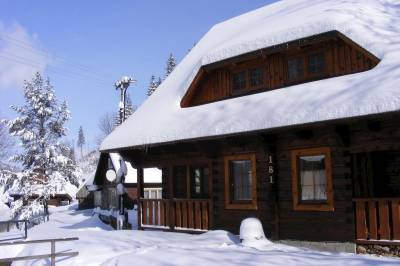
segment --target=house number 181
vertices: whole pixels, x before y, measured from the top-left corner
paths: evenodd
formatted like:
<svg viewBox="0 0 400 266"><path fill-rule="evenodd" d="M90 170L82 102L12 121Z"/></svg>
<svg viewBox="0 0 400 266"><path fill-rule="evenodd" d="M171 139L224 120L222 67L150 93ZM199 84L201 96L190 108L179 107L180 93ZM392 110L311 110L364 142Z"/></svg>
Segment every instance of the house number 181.
<svg viewBox="0 0 400 266"><path fill-rule="evenodd" d="M271 184L274 183L273 176L274 171L273 160L272 155L269 155L268 158L268 167L269 181Z"/></svg>

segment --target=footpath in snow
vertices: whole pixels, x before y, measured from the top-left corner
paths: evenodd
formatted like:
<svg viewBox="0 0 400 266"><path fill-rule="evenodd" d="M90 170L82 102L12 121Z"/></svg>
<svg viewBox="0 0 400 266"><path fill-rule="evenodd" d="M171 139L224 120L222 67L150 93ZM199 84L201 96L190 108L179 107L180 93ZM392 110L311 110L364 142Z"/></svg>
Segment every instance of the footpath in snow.
<svg viewBox="0 0 400 266"><path fill-rule="evenodd" d="M70 237L79 237L78 241L59 243L55 244L57 251L79 251L79 256L71 258L57 258L57 265L144 265L148 266L155 265L219 265L278 265L287 266L291 265L320 266L327 265L344 266L366 265L370 266L375 265L400 265L399 259L340 253L321 252L302 248L297 248L280 244L271 244L259 245L257 249L243 246L241 245L238 237L225 231L218 230L198 235L153 231L146 231L128 230L116 231L101 222L96 215L92 216L92 210L77 211L75 205L51 209L50 221L32 228L28 233L30 240L35 239ZM0 257L44 254L50 251L50 243L37 244L24 247L0 248ZM12 265L50 265L49 259L15 263Z"/></svg>

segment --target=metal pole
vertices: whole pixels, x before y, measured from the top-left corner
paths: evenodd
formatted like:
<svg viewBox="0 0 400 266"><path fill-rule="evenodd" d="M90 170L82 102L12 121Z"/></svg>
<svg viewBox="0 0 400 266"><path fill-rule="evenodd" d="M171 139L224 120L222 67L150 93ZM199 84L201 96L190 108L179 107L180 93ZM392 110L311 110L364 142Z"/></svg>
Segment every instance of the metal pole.
<svg viewBox="0 0 400 266"><path fill-rule="evenodd" d="M125 121L126 117L126 91L130 84L135 82L137 81L132 78L128 77L124 76L126 77L122 77L122 79L116 82L115 85L116 89L120 89L120 98L121 96L120 103L120 108L119 112L120 124L121 124ZM119 195L119 201L118 199L119 205L119 213L120 215L124 215L124 200L123 195ZM122 178L120 182L122 184L124 183L123 178Z"/></svg>
<svg viewBox="0 0 400 266"><path fill-rule="evenodd" d="M24 222L25 228L25 239L26 239L28 235L27 234L27 221L25 218Z"/></svg>

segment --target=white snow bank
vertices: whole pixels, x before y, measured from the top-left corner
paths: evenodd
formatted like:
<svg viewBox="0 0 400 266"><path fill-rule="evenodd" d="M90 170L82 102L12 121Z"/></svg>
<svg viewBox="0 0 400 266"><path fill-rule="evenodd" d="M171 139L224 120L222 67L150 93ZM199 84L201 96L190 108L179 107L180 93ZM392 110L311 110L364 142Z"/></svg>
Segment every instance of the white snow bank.
<svg viewBox="0 0 400 266"><path fill-rule="evenodd" d="M321 121L366 115L400 110L400 96L399 92L400 76L400 12L399 1L389 0L365 0L361 1L349 0L289 0L275 3L215 25L197 44L153 94L142 105L136 112L110 134L101 145L101 150L108 150L177 141L182 140L260 130ZM202 65L263 48L332 30L339 31L380 58L381 62L373 69L365 72L317 81L188 108L180 108L180 101Z"/></svg>
<svg viewBox="0 0 400 266"><path fill-rule="evenodd" d="M242 246L237 236L223 230L213 231L198 235L153 231L122 230L116 231L101 222L96 215L92 216L92 210L75 211L71 206L65 207L50 208L51 213L50 221L34 227L28 231L29 239L35 239L69 237L79 237L78 241L56 243L56 251L79 251L79 256L71 258L57 258L57 265L143 265L154 266L177 265L189 265L193 266L215 265L219 266L232 265L243 265L256 266L260 265L283 266L293 265L316 266L358 266L367 265L372 266L379 265L392 266L399 265L400 260L342 253L319 252L303 248L297 248L279 244L273 244L261 250ZM21 251L0 249L0 259L14 254L20 256L25 255L43 254L50 251L50 244L27 246ZM12 265L47 265L49 260L36 260L16 263Z"/></svg>
<svg viewBox="0 0 400 266"><path fill-rule="evenodd" d="M7 205L0 201L0 221L6 221L11 219L12 215L11 216L11 211Z"/></svg>

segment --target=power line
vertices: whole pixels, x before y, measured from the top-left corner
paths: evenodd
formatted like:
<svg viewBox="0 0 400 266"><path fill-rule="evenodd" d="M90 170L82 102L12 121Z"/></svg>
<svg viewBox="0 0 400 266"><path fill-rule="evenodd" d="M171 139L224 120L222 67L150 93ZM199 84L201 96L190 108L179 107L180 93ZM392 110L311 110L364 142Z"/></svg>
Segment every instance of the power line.
<svg viewBox="0 0 400 266"><path fill-rule="evenodd" d="M34 67L39 67L43 66L40 62L22 57L9 53L0 53L2 56L10 61L14 61L15 63L32 65L30 66ZM57 68L57 67L52 66L48 66L47 70L54 70L58 71L83 78L88 78L104 84L109 84L108 81L107 81L103 79L99 79L83 72L75 72L68 69Z"/></svg>
<svg viewBox="0 0 400 266"><path fill-rule="evenodd" d="M87 80L87 77L80 76L75 73L71 73L50 68L45 70L49 72L64 78L68 78L83 81ZM37 68L42 66L39 63L35 63L24 60L21 60L17 58L8 57L8 56L0 54L0 57L12 62L19 64L26 65ZM111 86L108 83L96 80L91 80L91 81L103 86Z"/></svg>
<svg viewBox="0 0 400 266"><path fill-rule="evenodd" d="M106 73L102 73L89 67L77 62L75 63L70 62L64 58L59 57L55 56L49 56L49 52L43 49L38 48L34 48L29 44L23 41L14 38L7 34L3 33L0 35L0 39L7 41L7 40L12 42L16 45L23 49L26 49L36 53L40 53L51 61L54 60L59 61L62 63L68 64L76 68L79 68L87 72L91 72L94 75L98 75L96 76L101 77Z"/></svg>

